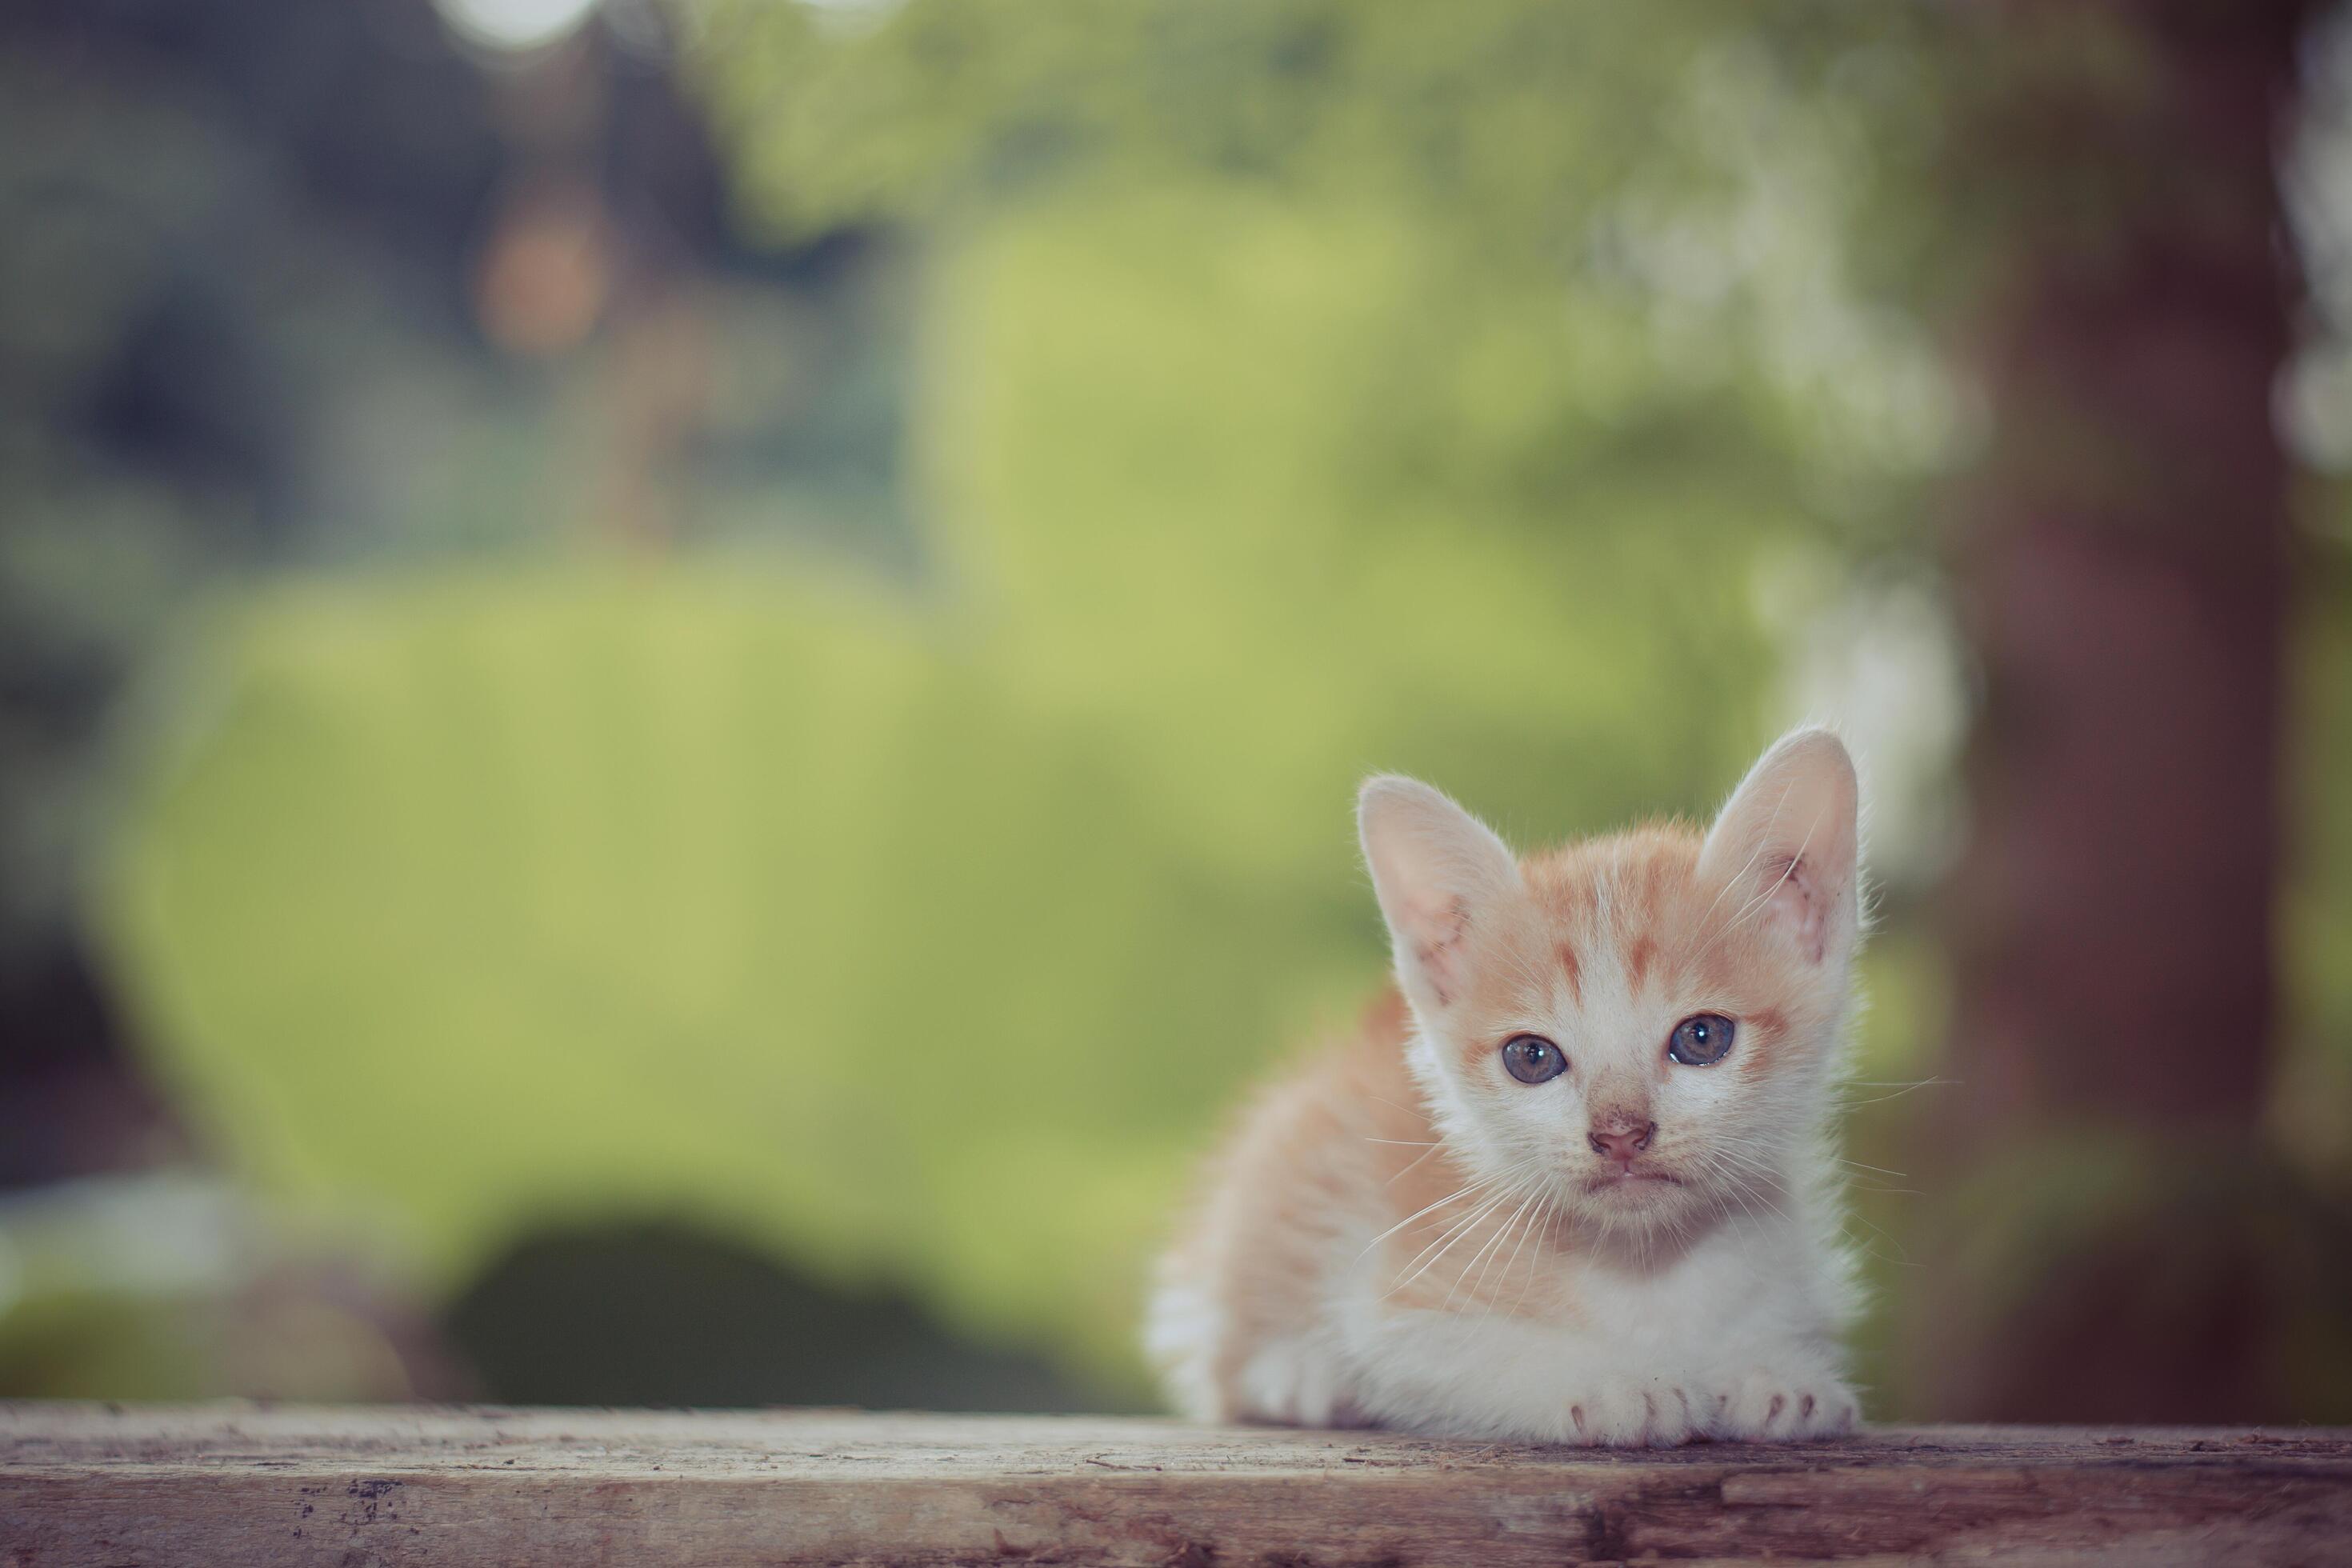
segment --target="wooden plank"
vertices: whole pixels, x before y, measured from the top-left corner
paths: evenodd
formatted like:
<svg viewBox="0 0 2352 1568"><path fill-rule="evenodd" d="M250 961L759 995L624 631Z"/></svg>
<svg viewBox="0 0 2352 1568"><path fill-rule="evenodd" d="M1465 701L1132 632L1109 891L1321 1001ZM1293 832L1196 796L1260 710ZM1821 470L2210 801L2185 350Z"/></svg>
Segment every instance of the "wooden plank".
<svg viewBox="0 0 2352 1568"><path fill-rule="evenodd" d="M1708 1561L2335 1564L2352 1563L2352 1430L1895 1428L1804 1447L1718 1445L1631 1454L1433 1441L1379 1433L1207 1429L1153 1420L878 1415L819 1411L726 1414L422 1408L341 1409L0 1405L0 1566L14 1568L145 1568L168 1564L508 1565L1074 1563L1218 1568L1240 1564L1553 1564L1662 1558Z"/></svg>

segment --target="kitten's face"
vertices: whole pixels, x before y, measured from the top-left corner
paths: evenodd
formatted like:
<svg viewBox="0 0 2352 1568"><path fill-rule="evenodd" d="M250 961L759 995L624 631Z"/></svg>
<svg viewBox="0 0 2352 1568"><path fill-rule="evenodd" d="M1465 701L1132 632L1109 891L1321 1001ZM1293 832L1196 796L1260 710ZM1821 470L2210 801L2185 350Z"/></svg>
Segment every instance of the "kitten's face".
<svg viewBox="0 0 2352 1568"><path fill-rule="evenodd" d="M1769 1203L1774 1174L1821 1120L1846 1005L1857 917L1854 778L1842 744L1822 731L1799 731L1766 755L1707 835L1666 827L1639 830L1516 861L1494 836L1436 792L1405 780L1375 780L1364 792L1365 850L1395 942L1399 979L1422 1026L1413 1061L1449 1144L1465 1165L1501 1188L1521 1187L1607 1226L1685 1226Z"/></svg>

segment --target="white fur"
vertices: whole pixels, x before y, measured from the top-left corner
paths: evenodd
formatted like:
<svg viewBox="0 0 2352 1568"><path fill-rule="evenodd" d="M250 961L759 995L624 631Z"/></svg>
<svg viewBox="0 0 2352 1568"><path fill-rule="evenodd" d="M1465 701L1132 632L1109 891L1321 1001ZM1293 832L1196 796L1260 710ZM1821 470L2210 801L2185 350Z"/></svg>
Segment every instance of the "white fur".
<svg viewBox="0 0 2352 1568"><path fill-rule="evenodd" d="M1591 1320L1577 1327L1447 1310L1397 1311L1381 1305L1376 1279L1338 1279L1332 1301L1361 1410L1382 1426L1446 1435L1601 1445L1674 1444L1700 1435L1729 1438L1802 1437L1846 1430L1857 1420L1857 1403L1843 1380L1832 1331L1844 1309L1839 1278L1796 1223L1743 1220L1717 1226L1672 1262L1643 1272L1591 1263L1579 1272Z"/></svg>

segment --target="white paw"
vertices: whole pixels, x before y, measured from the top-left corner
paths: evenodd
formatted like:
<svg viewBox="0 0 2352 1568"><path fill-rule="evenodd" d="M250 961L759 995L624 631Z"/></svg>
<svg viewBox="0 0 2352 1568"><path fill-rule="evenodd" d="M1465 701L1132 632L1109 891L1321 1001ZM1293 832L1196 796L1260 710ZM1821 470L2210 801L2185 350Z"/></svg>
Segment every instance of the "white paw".
<svg viewBox="0 0 2352 1568"><path fill-rule="evenodd" d="M1695 1401L1683 1386L1658 1381L1612 1380L1597 1384L1590 1393L1570 1402L1563 1441L1576 1445L1615 1447L1674 1447L1705 1436Z"/></svg>
<svg viewBox="0 0 2352 1568"><path fill-rule="evenodd" d="M1734 1441L1770 1441L1829 1437L1849 1433L1860 1424L1858 1400L1840 1380L1823 1373L1789 1373L1759 1367L1710 1392L1703 1401L1699 1419L1709 1436Z"/></svg>
<svg viewBox="0 0 2352 1568"><path fill-rule="evenodd" d="M1239 1413L1252 1419L1303 1426L1351 1426L1360 1424L1346 1398L1335 1360L1303 1340L1286 1339L1270 1344L1251 1359L1241 1373Z"/></svg>

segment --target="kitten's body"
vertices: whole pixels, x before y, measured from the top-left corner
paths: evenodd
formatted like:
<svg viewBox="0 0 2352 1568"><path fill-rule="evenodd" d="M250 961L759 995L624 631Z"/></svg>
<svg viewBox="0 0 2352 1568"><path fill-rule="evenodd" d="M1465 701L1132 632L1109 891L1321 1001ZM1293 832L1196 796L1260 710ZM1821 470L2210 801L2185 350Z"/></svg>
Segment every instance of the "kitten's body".
<svg viewBox="0 0 2352 1568"><path fill-rule="evenodd" d="M1427 786L1377 780L1365 791L1365 846L1396 945L1401 990L1371 1013L1357 1038L1319 1052L1259 1101L1232 1141L1192 1226L1166 1262L1149 1334L1175 1400L1190 1415L1596 1444L1816 1436L1847 1428L1857 1414L1835 1343L1853 1301L1828 1132L1857 921L1853 775L1835 739L1811 731L1769 753L1709 835L1650 828L1515 862L1494 837ZM1728 1054L1703 1067L1668 1059L1665 1042L1693 1015L1737 1023ZM1533 1037L1564 1052L1565 1070L1531 1083L1499 1064L1502 1042Z"/></svg>

